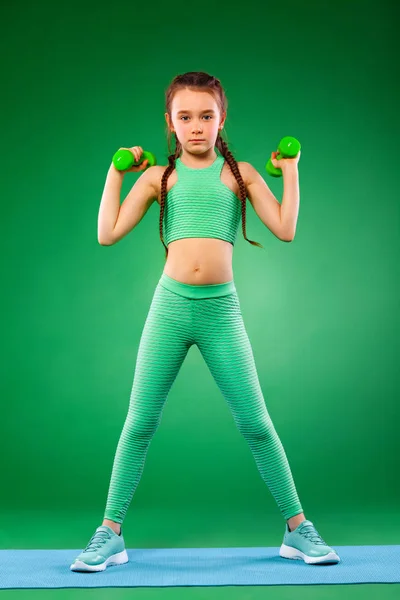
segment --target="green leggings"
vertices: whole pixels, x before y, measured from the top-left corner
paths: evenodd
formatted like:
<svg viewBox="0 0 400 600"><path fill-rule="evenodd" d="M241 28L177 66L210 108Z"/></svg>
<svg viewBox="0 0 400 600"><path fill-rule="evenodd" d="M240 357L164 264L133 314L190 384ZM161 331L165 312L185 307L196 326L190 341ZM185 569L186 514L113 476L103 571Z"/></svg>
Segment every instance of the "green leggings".
<svg viewBox="0 0 400 600"><path fill-rule="evenodd" d="M249 445L260 474L276 501L285 520L303 512L297 493L285 452L267 410L260 385L250 342L244 324L239 301L234 281L210 285L191 285L180 282L162 273L154 294L141 336L128 411L115 454L104 518L122 524L128 508L141 477L148 448L160 422L165 401L191 345L197 345L217 385L227 402L237 426Z"/></svg>

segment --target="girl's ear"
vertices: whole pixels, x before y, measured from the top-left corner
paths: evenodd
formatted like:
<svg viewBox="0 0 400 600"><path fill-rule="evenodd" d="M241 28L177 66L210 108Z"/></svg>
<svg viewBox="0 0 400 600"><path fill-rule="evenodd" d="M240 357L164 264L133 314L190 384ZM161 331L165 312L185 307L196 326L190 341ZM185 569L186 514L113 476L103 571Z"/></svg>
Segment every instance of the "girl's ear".
<svg viewBox="0 0 400 600"><path fill-rule="evenodd" d="M165 113L165 117L168 127L169 131L172 133L174 133L173 127L168 113Z"/></svg>

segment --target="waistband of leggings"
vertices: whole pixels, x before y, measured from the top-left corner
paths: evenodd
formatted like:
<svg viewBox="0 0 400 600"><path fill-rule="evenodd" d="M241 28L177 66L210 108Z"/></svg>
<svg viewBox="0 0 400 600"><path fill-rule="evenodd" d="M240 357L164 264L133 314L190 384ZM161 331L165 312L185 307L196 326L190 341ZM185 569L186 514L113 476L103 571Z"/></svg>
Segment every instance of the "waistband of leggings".
<svg viewBox="0 0 400 600"><path fill-rule="evenodd" d="M235 284L233 279L227 282L216 284L206 284L196 285L188 284L178 281L163 273L162 273L159 284L170 291L185 297L198 299L225 296L236 292Z"/></svg>

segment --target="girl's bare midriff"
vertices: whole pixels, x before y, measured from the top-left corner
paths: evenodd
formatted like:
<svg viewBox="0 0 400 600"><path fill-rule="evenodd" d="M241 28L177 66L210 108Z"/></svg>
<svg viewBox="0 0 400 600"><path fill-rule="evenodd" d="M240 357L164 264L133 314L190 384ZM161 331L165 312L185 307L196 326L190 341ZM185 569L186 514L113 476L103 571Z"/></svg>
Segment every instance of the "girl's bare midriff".
<svg viewBox="0 0 400 600"><path fill-rule="evenodd" d="M183 283L195 285L217 284L233 280L232 260L233 252L233 245L229 242L215 238L185 238L173 241L168 246L168 255L163 272L172 278ZM221 181L234 192L240 202L238 184L227 163L225 161L221 173ZM160 165L157 177L157 200L160 205L160 186L163 173L167 167ZM167 194L177 181L177 174L175 168L167 180ZM244 181L243 170L238 162L239 169Z"/></svg>

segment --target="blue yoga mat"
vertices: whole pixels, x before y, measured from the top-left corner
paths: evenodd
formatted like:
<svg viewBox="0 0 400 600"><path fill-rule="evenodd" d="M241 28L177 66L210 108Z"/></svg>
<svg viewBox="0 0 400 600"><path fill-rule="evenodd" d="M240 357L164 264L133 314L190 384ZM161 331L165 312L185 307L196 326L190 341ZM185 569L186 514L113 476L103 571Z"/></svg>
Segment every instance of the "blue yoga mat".
<svg viewBox="0 0 400 600"><path fill-rule="evenodd" d="M400 545L383 545L378 546L334 546L342 560L339 564L309 565L303 561L286 559L279 556L279 547L199 548L127 549L129 562L123 565L110 566L103 572L90 573L74 572L70 570L70 565L81 549L0 550L0 589L46 588L141 587L253 585L300 585L374 583L400 583Z"/></svg>

